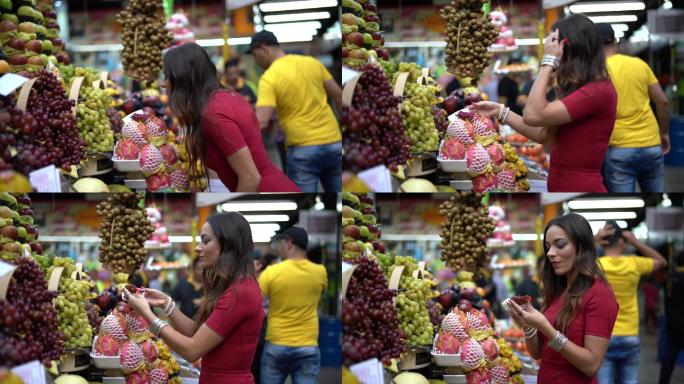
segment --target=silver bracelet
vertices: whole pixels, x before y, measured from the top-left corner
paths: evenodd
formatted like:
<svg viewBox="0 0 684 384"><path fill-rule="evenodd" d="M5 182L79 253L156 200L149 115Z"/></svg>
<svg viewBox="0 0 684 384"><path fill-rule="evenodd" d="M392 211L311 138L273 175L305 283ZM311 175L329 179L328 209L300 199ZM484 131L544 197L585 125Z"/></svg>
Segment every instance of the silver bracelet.
<svg viewBox="0 0 684 384"><path fill-rule="evenodd" d="M149 328L152 333L158 338L162 330L165 326L168 326L168 323L158 318L154 318L156 319L151 323Z"/></svg>
<svg viewBox="0 0 684 384"><path fill-rule="evenodd" d="M164 309L165 314L168 316L170 316L173 312L175 309L176 305L175 301L171 300L169 302Z"/></svg>
<svg viewBox="0 0 684 384"><path fill-rule="evenodd" d="M504 115L502 120L500 120L500 123L504 124L509 115L510 111L510 107L507 107Z"/></svg>
<svg viewBox="0 0 684 384"><path fill-rule="evenodd" d="M538 331L539 330L535 329L530 333L524 333L525 339L531 339L536 336L536 335Z"/></svg>
<svg viewBox="0 0 684 384"><path fill-rule="evenodd" d="M502 117L505 109L505 106L503 104L499 104L499 111L497 115L497 119L500 123L502 121Z"/></svg>
<svg viewBox="0 0 684 384"><path fill-rule="evenodd" d="M568 340L566 336L559 331L557 331L557 332L553 339L548 343L549 347L556 351L556 352L560 352L564 347Z"/></svg>

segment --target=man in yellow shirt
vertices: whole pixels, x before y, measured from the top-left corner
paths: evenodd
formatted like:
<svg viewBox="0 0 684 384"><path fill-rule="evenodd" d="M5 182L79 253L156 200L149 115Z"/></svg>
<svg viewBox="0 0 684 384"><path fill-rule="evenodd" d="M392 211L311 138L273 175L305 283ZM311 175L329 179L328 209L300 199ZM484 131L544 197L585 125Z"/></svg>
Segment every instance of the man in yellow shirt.
<svg viewBox="0 0 684 384"><path fill-rule="evenodd" d="M637 181L642 192L664 192L664 155L670 151L669 129L670 117L667 99L650 67L641 59L617 53L616 41L613 28L608 24L597 24L603 41L608 70L618 96L616 120L605 161L604 168L606 188L613 193L622 193L635 192ZM650 106L651 101L656 105L657 120Z"/></svg>
<svg viewBox="0 0 684 384"><path fill-rule="evenodd" d="M272 246L284 261L266 268L259 277L259 283L263 296L269 298L269 303L266 340L262 357L260 380L261 384L284 383L288 375L292 375L293 382L299 384L316 384L320 366L320 351L318 347L319 320L318 315L318 302L327 285L327 272L323 266L310 262L307 258L308 235L304 229L297 227L291 227L273 239Z"/></svg>
<svg viewBox="0 0 684 384"><path fill-rule="evenodd" d="M326 192L341 192L342 156L342 140L340 127L331 107L328 103L328 96L336 104L337 110L341 112L341 89L324 66L317 60L308 56L286 54L280 46L274 34L264 30L255 34L252 38L248 52L252 54L257 64L265 71L258 84L256 113L262 130L269 126L273 114L277 112L278 120L284 131L287 150L285 170L289 178L293 180L303 192L317 192L319 180Z"/></svg>
<svg viewBox="0 0 684 384"><path fill-rule="evenodd" d="M609 347L597 375L599 384L613 384L619 371L622 384L636 384L638 380L638 371L640 356L639 327L639 313L637 297L637 288L641 276L663 269L667 264L665 258L657 251L637 239L632 232L623 230L613 221L608 221L605 227L601 229L597 235L597 239L603 245L605 256L599 258L598 262L604 270L606 279L612 287L619 305L618 315L614 327ZM646 257L638 257L634 255L625 255L624 251L626 243L630 244Z"/></svg>

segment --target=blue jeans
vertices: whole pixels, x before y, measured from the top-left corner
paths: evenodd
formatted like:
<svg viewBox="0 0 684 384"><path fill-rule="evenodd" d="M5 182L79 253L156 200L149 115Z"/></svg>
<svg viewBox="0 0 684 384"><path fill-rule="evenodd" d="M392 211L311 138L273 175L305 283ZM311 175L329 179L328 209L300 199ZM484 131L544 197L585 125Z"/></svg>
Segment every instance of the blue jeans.
<svg viewBox="0 0 684 384"><path fill-rule="evenodd" d="M342 156L342 142L332 143L333 144L305 146L292 146L287 149L286 170L287 175L301 190L301 192L317 192L318 182L320 181L325 192L341 192Z"/></svg>
<svg viewBox="0 0 684 384"><path fill-rule="evenodd" d="M260 384L283 384L289 375L292 375L292 380L293 384L316 384L318 375L320 370L320 351L317 346L303 347L289 347L276 345L266 341L261 361L261 365Z"/></svg>
<svg viewBox="0 0 684 384"><path fill-rule="evenodd" d="M605 158L605 181L607 189L612 193L631 193L635 192L637 181L642 192L664 192L664 157L661 146L652 146L654 147L630 148L609 147L608 151Z"/></svg>
<svg viewBox="0 0 684 384"><path fill-rule="evenodd" d="M610 342L609 347L597 375L599 384L612 384L616 383L616 375L619 371L620 379L619 384L638 384L638 373L640 357L640 344L638 336L612 336Z"/></svg>

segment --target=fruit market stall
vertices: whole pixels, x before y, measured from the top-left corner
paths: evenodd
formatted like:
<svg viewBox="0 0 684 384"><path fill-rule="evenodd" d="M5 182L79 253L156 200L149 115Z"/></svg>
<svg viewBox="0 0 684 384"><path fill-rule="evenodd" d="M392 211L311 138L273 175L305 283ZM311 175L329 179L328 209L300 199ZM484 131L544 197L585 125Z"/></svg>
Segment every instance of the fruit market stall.
<svg viewBox="0 0 684 384"><path fill-rule="evenodd" d="M539 198L529 199L522 195L519 202L507 201L507 197L466 192L423 197L425 206L432 206L432 212L420 211L412 200L421 199L416 195L376 195L343 193L342 227L343 233L343 312L343 365L363 383L412 382L424 383L428 379L452 383L522 383L527 379L536 380L537 363L528 357L516 330L503 312L497 319L495 312L505 297L491 303L481 283L482 277L491 276L494 269L505 270L508 275L528 264L512 248L534 249L536 241L531 239L514 241L512 230L520 231L520 222L527 222L529 228L536 228L536 216L505 215L508 209L536 206L539 212ZM397 234L397 226L416 228L429 222L421 235ZM400 208L405 202L409 208Z"/></svg>
<svg viewBox="0 0 684 384"><path fill-rule="evenodd" d="M546 172L544 166L548 162L542 146L531 143L514 143L509 139L513 130L473 110L471 104L491 98L481 82L484 71L494 68L497 73L505 74L531 71L533 67L526 64L508 64L508 54L518 49L505 12L492 12L490 1L481 0L453 1L441 8L427 4L421 9L433 15L429 30L434 35L436 30L443 43L436 50L442 54L435 60L412 60L411 56L388 48L387 33L394 39L403 29L398 20L405 16L388 12L388 20L383 21L383 7L379 8L374 0L349 0L343 7L343 63L346 67L343 94L344 169L343 190L353 192L446 192L456 190L519 192L524 191L545 191ZM450 78L456 89L442 80L446 76ZM390 31L376 30L377 22ZM438 11L441 18L439 22L435 21ZM417 15L406 13L407 18Z"/></svg>

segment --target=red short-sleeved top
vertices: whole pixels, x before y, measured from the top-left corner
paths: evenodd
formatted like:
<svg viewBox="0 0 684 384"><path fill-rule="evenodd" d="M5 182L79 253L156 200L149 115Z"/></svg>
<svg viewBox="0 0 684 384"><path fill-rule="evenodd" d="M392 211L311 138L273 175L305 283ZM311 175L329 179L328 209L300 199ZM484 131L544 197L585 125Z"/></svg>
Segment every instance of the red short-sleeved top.
<svg viewBox="0 0 684 384"><path fill-rule="evenodd" d="M584 346L584 335L590 335L610 339L618 312L618 304L610 285L600 278L596 278L592 287L587 290L582 298L578 313L575 318L570 324L565 334L568 339L579 346ZM541 356L541 362L538 379L539 383L554 383L572 384L597 383L596 377L588 377L584 374L559 353L548 347L549 340L539 332L542 341ZM553 301L543 314L555 328L557 316L561 309L564 302L564 296Z"/></svg>
<svg viewBox="0 0 684 384"><path fill-rule="evenodd" d="M232 285L219 299L214 309L205 324L225 339L203 357L200 379L200 384L254 384L254 379L251 373L251 367L259 338L264 316L261 291L255 278L246 278Z"/></svg>
<svg viewBox="0 0 684 384"><path fill-rule="evenodd" d="M616 120L617 94L611 81L601 81L586 84L561 100L567 109L572 121L557 128L552 136L551 145L551 160L548 181L548 192L606 192L601 171Z"/></svg>
<svg viewBox="0 0 684 384"><path fill-rule="evenodd" d="M264 146L257 117L249 105L242 96L234 92L224 91L217 91L211 97L204 111L202 122L202 136L205 146L206 166L216 171L223 184L231 191L237 191L238 178L236 173L230 166L227 159L237 151L247 146L261 178L261 182L258 188L258 192L300 192L299 188L284 174L271 163Z"/></svg>

